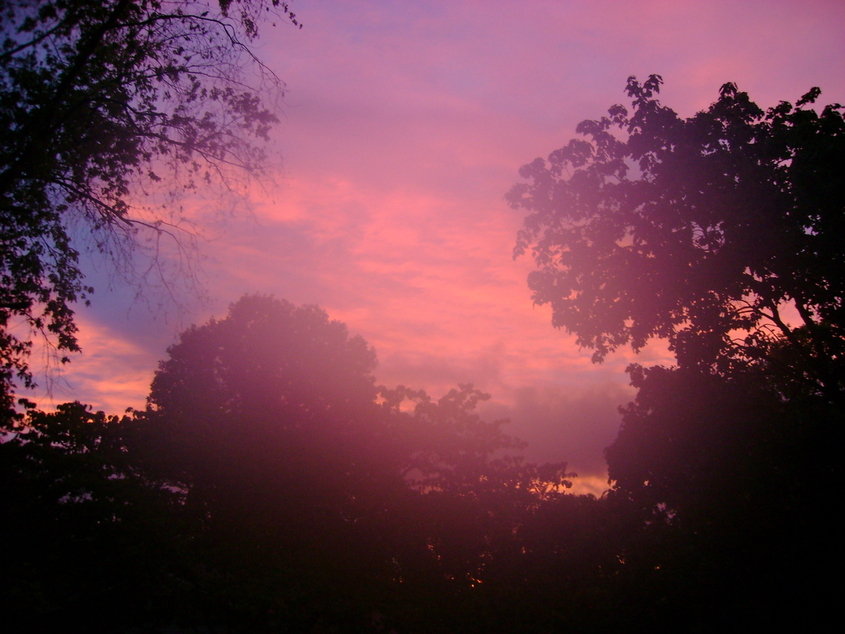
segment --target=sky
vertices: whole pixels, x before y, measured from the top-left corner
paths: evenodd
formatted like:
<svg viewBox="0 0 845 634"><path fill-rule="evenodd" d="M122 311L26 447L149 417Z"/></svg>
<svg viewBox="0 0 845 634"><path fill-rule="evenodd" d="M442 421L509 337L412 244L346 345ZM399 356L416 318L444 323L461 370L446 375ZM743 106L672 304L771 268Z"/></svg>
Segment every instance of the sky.
<svg viewBox="0 0 845 634"><path fill-rule="evenodd" d="M377 349L379 383L424 388L436 398L460 383L471 383L492 395L482 411L487 418L510 418L508 431L527 440L530 460L567 461L580 476L580 490L599 492L607 485L602 450L613 441L619 426L618 408L633 397L625 372L627 364L672 362L660 341L637 354L621 350L597 366L568 334L551 327L549 308L533 305L525 279L532 266L529 258L511 258L522 215L507 206L503 196L518 179L518 167L567 143L580 120L601 117L610 105L623 102L627 76L663 75L662 102L686 117L711 104L723 83L733 81L763 108L797 99L813 86L822 87L821 103L845 102L845 3L838 1L649 2L571 1L387 1L293 0L290 4L304 28L265 25L255 52L286 84L264 176L241 186L237 197L216 189L198 192L181 202L201 236L187 247L188 264L168 263L170 294L154 283L139 290L114 273L111 263L85 259L95 289L91 308L78 311L83 353L44 385L41 404L76 399L113 412L142 407L156 366L184 327L225 315L227 306L245 293L271 294L298 304L318 304Z"/></svg>

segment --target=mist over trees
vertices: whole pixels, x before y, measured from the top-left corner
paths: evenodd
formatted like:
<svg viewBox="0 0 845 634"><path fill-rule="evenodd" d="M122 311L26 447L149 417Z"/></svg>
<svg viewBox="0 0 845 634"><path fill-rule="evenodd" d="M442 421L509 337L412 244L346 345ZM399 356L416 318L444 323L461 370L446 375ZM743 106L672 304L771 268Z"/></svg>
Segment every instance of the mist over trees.
<svg viewBox="0 0 845 634"><path fill-rule="evenodd" d="M565 464L532 465L518 457L519 442L501 432L502 421L485 422L473 410L486 395L464 384L436 401L420 390L375 386L373 349L317 307L300 307L268 297L248 296L233 304L227 317L185 331L156 372L146 410L120 419L92 413L79 403L63 405L52 415L30 408L3 444L6 498L16 510L18 521L4 524L5 539L22 547L3 554L8 582L24 582L26 590L13 594L6 613L13 622L44 627L67 622L102 630L211 627L237 631L311 630L322 627L379 631L376 623L405 628L425 623L444 631L478 617L467 607L477 599L467 592L487 582L488 575L510 575L503 554L519 554L523 519L562 498L569 483ZM449 603L445 614L429 615L429 604ZM62 574L42 576L53 560L62 567Z"/></svg>
<svg viewBox="0 0 845 634"><path fill-rule="evenodd" d="M89 295L70 226L77 222L103 238L96 248L114 258L113 241L132 240L139 226L162 233L173 219L137 217L129 200L133 188L175 169L185 187L261 164L260 142L276 119L257 92L239 83L260 16L269 7L297 24L284 3L222 2L214 8L194 2L0 2L3 26L0 120L8 131L0 149L0 396L0 499L6 512L0 528L3 620L16 631L181 632L731 631L821 625L837 601L827 571L838 566L839 542L833 531L843 404L842 172L845 150L842 106L815 107L819 89L764 111L733 84L725 84L711 107L685 120L659 101L660 76L626 83L630 102L576 128L583 137L524 167L508 201L527 214L515 251L532 255L538 269L528 279L536 302L552 305L554 325L574 333L598 362L625 345L639 350L653 337L669 340L677 365L628 368L637 397L622 408L619 436L606 451L610 489L601 497L573 495L567 463L532 464L503 421L486 421L476 411L487 395L465 383L437 398L411 386L377 385L375 350L321 309L256 294L240 298L224 316L185 330L158 366L145 409L114 417L73 402L46 413L14 391L33 383L28 357L34 335L46 334L62 352L77 349L73 304ZM9 329L12 318L24 319L28 336Z"/></svg>

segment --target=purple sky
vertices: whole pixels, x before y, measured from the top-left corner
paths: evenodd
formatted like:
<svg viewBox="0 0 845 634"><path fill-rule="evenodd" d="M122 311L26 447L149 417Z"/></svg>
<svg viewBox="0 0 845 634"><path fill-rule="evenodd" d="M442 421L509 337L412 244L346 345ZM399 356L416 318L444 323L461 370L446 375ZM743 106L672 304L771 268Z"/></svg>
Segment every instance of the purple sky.
<svg viewBox="0 0 845 634"><path fill-rule="evenodd" d="M722 83L734 81L763 107L798 98L812 86L822 87L822 103L845 102L845 2L650 2L482 2L294 1L292 5L305 28L264 28L257 54L288 84L265 180L250 185L242 201L208 192L183 202L202 232L194 268L203 283L205 300L176 283L181 310L152 288L141 302L117 279L108 285L105 265L91 276L98 288L92 309L81 311L83 352L52 387L55 401L76 398L113 411L142 406L156 363L183 327L225 314L226 306L246 292L269 293L296 303L317 303L377 348L380 382L424 387L437 397L459 382L470 382L493 395L487 414L512 418L509 431L530 441L529 458L566 461L599 489L604 483L602 448L612 441L619 424L616 408L631 397L624 368L635 357L620 352L598 367L563 333L552 329L548 309L532 306L525 280L531 261L510 259L520 217L503 200L521 165L566 143L580 119L600 117L611 104L622 102L625 78L660 73L665 81L662 101L686 117L713 102ZM636 359L646 364L665 357L659 343Z"/></svg>

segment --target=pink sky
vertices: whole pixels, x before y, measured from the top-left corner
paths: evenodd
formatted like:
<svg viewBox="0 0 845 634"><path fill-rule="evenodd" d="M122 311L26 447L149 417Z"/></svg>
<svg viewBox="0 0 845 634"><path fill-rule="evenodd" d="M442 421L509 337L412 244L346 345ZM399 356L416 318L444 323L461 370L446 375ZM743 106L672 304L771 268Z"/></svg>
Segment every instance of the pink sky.
<svg viewBox="0 0 845 634"><path fill-rule="evenodd" d="M437 397L459 382L470 382L493 395L487 413L511 418L510 432L529 440L529 458L564 461L600 488L604 480L602 449L614 439L619 422L616 408L631 397L624 368L635 357L620 352L598 367L563 333L552 329L548 309L532 306L525 280L531 261L510 259L520 217L503 200L521 165L566 143L580 119L600 117L610 105L622 101L626 77L660 73L666 79L662 100L684 116L709 105L724 82L734 81L763 107L798 98L812 86L821 86L823 103L845 101L845 2L608 2L594 1L518 2L352 2L295 0L292 5L305 28L265 28L257 53L288 85L271 148L270 178L253 185L228 219L232 200L208 195L185 203L207 237L199 243L199 271L207 301L187 292L180 299L188 309L160 311L155 290L141 303L119 282L107 284L102 270L91 276L98 288L92 309L80 312L84 350L52 389L56 401L75 398L112 411L142 406L156 363L183 327L220 315L243 293L266 293L298 303L317 303L377 348L380 382L424 387ZM646 364L665 357L659 344L636 359Z"/></svg>

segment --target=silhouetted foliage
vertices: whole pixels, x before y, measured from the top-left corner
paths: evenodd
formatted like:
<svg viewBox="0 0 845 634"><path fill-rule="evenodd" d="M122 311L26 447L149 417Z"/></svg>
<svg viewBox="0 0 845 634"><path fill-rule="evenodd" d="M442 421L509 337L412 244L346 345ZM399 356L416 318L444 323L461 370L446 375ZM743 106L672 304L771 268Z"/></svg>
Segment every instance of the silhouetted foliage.
<svg viewBox="0 0 845 634"><path fill-rule="evenodd" d="M528 211L514 254L531 251L538 269L528 277L535 302L552 305L554 325L576 334L579 345L593 349L596 362L623 344L638 350L652 337L665 338L676 356L679 367L628 368L638 397L624 409L619 437L606 451L612 489L605 501L615 522L628 528L615 534L615 600L628 596L618 607L642 626L670 631L736 630L813 623L833 605L829 590L796 586L799 579L822 578L825 565L839 561L839 548L821 511L834 499L841 475L834 449L841 441L845 339L842 232L845 215L845 188L837 175L845 166L845 125L840 104L812 108L821 91L814 87L794 105L783 102L765 112L729 82L709 108L685 120L657 100L662 78L653 74L644 84L631 77L626 88L633 110L614 105L600 120L582 122L577 129L584 137L522 168L523 179L508 195L511 205Z"/></svg>
<svg viewBox="0 0 845 634"><path fill-rule="evenodd" d="M201 526L210 550L215 543L214 560L225 569L251 570L252 583L265 587L251 590L254 605L274 605L273 593L280 593L292 604L314 602L328 609L372 587L367 581L383 566L383 552L367 548L366 524L378 521L386 503L404 486L397 471L383 461L384 427L373 374L375 354L361 338L349 336L344 325L333 321L317 307L299 307L267 297L250 296L232 305L227 317L185 331L153 379L141 448L153 473L181 484L186 490L186 508ZM319 609L303 607L301 613L289 609L283 618L293 623L317 618ZM364 606L355 617L364 619Z"/></svg>
<svg viewBox="0 0 845 634"><path fill-rule="evenodd" d="M4 552L8 610L14 622L101 631L423 631L427 632L558 631L600 632L660 622L665 613L649 597L656 592L666 601L680 595L675 577L654 571L686 560L680 546L671 557L659 550L673 539L664 522L643 523L644 510L620 494L601 499L567 494L573 476L563 464L527 464L515 453L523 444L502 432L503 421L486 422L475 411L486 395L465 384L436 399L405 386L389 389L375 385L373 349L321 310L260 296L247 296L232 305L226 317L186 330L161 363L154 380L147 410L121 419L92 413L79 403L63 405L53 414L30 410L9 424L16 434L3 442L4 496L18 521L3 525L3 537L22 547Z"/></svg>
<svg viewBox="0 0 845 634"><path fill-rule="evenodd" d="M494 552L512 539L522 513L569 486L565 465L530 466L513 454L522 444L500 432L502 421L486 423L473 410L486 395L465 384L436 401L419 390L377 387L373 375L376 357L369 346L317 307L300 307L268 297L246 296L231 306L228 316L185 331L157 372L137 439L145 470L186 490L185 512L192 516L215 565L231 574L251 579L249 594L256 610L271 609L284 624L307 629L316 624L366 623L373 611L392 624L425 622L428 616L418 613L422 595L457 607L465 593L480 584ZM246 599L240 595L233 613L245 619ZM446 632L462 616L441 614Z"/></svg>
<svg viewBox="0 0 845 634"><path fill-rule="evenodd" d="M168 446L155 453L162 462L171 450L168 478L196 481L208 466L213 466L210 477L222 477L220 465L230 460L236 470L245 468L240 455L277 460L281 451L301 455L300 449L287 446L301 441L310 447L338 445L337 451L348 454L338 466L350 460L363 469L363 456L373 455L380 469L388 469L405 484L420 492L442 491L467 494L492 481L496 471L506 471L515 459L512 454L524 444L502 433L502 421L486 422L474 412L478 402L489 397L469 385L463 385L436 401L420 390L376 386L373 372L376 362L374 351L359 337L350 337L344 325L331 320L319 307L299 307L270 297L247 296L232 305L226 318L188 329L169 351L169 358L162 362L151 387L147 425L166 424L169 432L160 434ZM343 486L348 487L354 480L351 472L344 474ZM327 454L318 459L333 462Z"/></svg>
<svg viewBox="0 0 845 634"><path fill-rule="evenodd" d="M486 631L495 621L487 587L491 584L503 591L505 572L512 570L499 560L514 557L521 558L519 531L524 522L543 505L563 496L575 474L567 472L565 463L536 465L526 462L515 452L525 444L501 432L504 421L485 421L475 412L476 404L489 396L464 384L435 402L423 393L400 387L386 392L384 405L392 411L391 422L403 454L408 458L404 466L405 480L415 493L403 510L407 515L395 515L392 519L395 527L404 535L394 556L398 574L410 592L445 597L451 607L438 615L444 631ZM407 403L414 403L413 410L405 411ZM488 610L491 621L481 615Z"/></svg>
<svg viewBox="0 0 845 634"><path fill-rule="evenodd" d="M617 439L606 451L613 496L641 519L634 542L641 558L646 561L668 605L685 611L691 623L720 627L803 623L811 612L826 613L835 602L828 588L803 586L796 580L821 577L825 567L839 560L837 538L830 529L829 509L842 475L835 452L841 438L842 413L820 397L785 400L765 375L742 373L729 377L703 374L692 369L634 368L631 373L638 398L623 409L623 423Z"/></svg>
<svg viewBox="0 0 845 634"><path fill-rule="evenodd" d="M0 527L4 618L18 630L278 632L282 631L523 632L718 631L813 627L833 611L836 587L826 580L841 551L835 531L842 421L841 330L838 260L830 241L837 218L835 183L810 211L812 193L800 185L816 173L811 156L835 158L840 110L832 106L821 114L784 104L762 116L729 84L709 111L684 122L654 100L659 78L629 83L635 115L612 109L610 123L584 124L594 146L570 145L547 166L534 164L532 185L516 189L521 205L548 199L529 221L520 246L533 245L543 271L531 282L598 357L627 342L640 347L650 335L670 338L679 367L628 368L638 396L622 410L622 428L606 454L613 489L600 498L567 494L572 478L564 463L534 465L517 455L523 444L503 432L504 421L485 421L475 410L487 396L467 383L434 400L421 390L377 386L375 351L320 309L262 296L243 296L224 317L187 329L159 365L145 411L117 419L72 402L46 414L24 401L16 413L8 399L0 442L0 495L9 518ZM750 224L770 212L772 221L756 225L760 245L752 245ZM621 311L588 326L580 318L599 317L608 305ZM773 168L767 152L786 151L792 152ZM624 122L622 138L614 141L607 130ZM683 267L665 275L654 260ZM564 164L577 168L569 181L561 175ZM793 252L775 253L788 237ZM794 310L798 326L780 316ZM704 131L715 139L701 151Z"/></svg>
<svg viewBox="0 0 845 634"><path fill-rule="evenodd" d="M595 361L625 343L641 349L650 337L666 337L682 366L731 368L737 364L764 363L774 349L788 347L814 389L832 393L842 389L843 317L843 206L845 187L838 176L845 166L845 125L840 104L831 104L818 113L811 107L821 92L815 87L794 105L784 102L764 112L731 82L722 87L717 102L686 120L657 100L661 77L653 74L644 84L630 77L626 88L633 110L616 104L599 120L582 122L576 130L585 136L521 168L526 182L515 186L508 195L511 205L528 211L514 254L531 250L538 268L528 278L535 302L553 306L553 324L576 334L579 344L593 349Z"/></svg>
<svg viewBox="0 0 845 634"><path fill-rule="evenodd" d="M280 81L253 57L247 44L256 37L258 20L273 6L296 22L286 6L277 0L229 0L218 3L188 0L47 0L1 0L0 5L0 130L0 301L0 389L5 395L16 379L28 386L33 382L28 360L33 335L44 335L60 354L78 350L73 304L87 299L91 292L79 264L80 234L93 234L92 244L118 268L124 266L139 229L161 235L178 233L179 218L160 211L152 217L133 206L145 187L172 175L171 191L192 189L196 182L224 178L228 169L260 170L263 156L260 144L277 118L262 101L261 90L280 89Z"/></svg>
<svg viewBox="0 0 845 634"><path fill-rule="evenodd" d="M171 607L157 602L178 594L182 584L180 556L190 548L173 509L179 505L179 495L144 478L129 458L123 432L132 421L93 412L78 403L66 403L51 414L30 409L17 420L11 435L0 442L0 497L5 512L0 531L3 547L0 559L3 589L2 606L5 626L15 631L44 631L79 628L94 631L116 631L169 620Z"/></svg>

